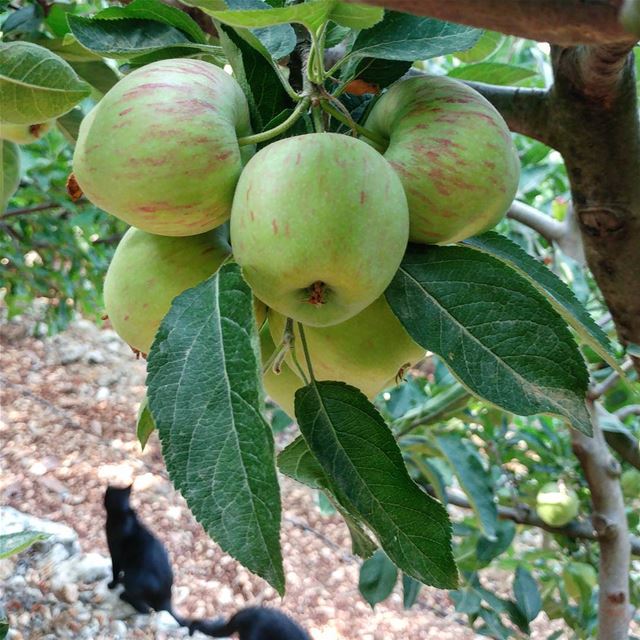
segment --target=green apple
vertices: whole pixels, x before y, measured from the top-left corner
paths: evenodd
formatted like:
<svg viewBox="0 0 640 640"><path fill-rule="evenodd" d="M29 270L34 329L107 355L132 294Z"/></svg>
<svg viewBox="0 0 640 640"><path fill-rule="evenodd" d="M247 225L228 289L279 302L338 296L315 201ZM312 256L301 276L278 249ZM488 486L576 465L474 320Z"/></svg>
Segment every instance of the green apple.
<svg viewBox="0 0 640 640"><path fill-rule="evenodd" d="M17 145L13 142L0 140L0 153L2 156L2 172L0 175L0 214L5 211L9 200L14 194L19 187L20 179L20 153Z"/></svg>
<svg viewBox="0 0 640 640"><path fill-rule="evenodd" d="M640 472L636 469L627 469L622 473L620 481L624 496L628 498L636 498L640 497Z"/></svg>
<svg viewBox="0 0 640 640"><path fill-rule="evenodd" d="M73 160L73 175L83 193L97 206L136 227L148 232L168 236L196 235L221 225L230 215L233 196L246 154L251 152L251 148L240 151L237 138L250 134L248 105L238 83L220 68L199 60L177 59L155 62L136 70L117 83L82 122Z"/></svg>
<svg viewBox="0 0 640 640"><path fill-rule="evenodd" d="M544 485L537 494L536 503L536 511L541 520L550 526L559 527L566 525L577 516L579 509L579 502L576 492L555 482L551 482Z"/></svg>
<svg viewBox="0 0 640 640"><path fill-rule="evenodd" d="M414 364L425 356L425 350L413 341L391 310L385 298L381 296L357 315L342 323L327 327L303 327L315 378L319 380L333 380L342 381L357 387L370 398L392 385L402 369ZM272 337L276 343L280 343L284 334L286 318L270 309L268 316ZM304 371L308 373L297 322L294 329L294 346L297 359ZM294 366L290 353L286 360L290 367Z"/></svg>
<svg viewBox="0 0 640 640"><path fill-rule="evenodd" d="M55 125L55 119L41 123L33 124L29 125L25 124L13 124L0 121L0 139L7 140L19 144L26 144L34 142L47 133Z"/></svg>
<svg viewBox="0 0 640 640"><path fill-rule="evenodd" d="M104 284L104 301L107 314L114 329L131 347L145 354L149 351L156 333L174 298L185 290L198 284L214 273L230 253L226 226L197 236L181 237L169 237L150 234L132 227L125 233L116 250L107 272Z"/></svg>
<svg viewBox="0 0 640 640"><path fill-rule="evenodd" d="M400 265L407 243L409 223L406 198L400 181L387 161L375 150L360 140L344 135L329 133L319 133L288 138L266 146L251 159L243 171L236 190L231 217L231 240L236 261L242 266L245 278L258 298L280 313L311 326L326 326L345 321L365 308L383 293Z"/></svg>
<svg viewBox="0 0 640 640"><path fill-rule="evenodd" d="M597 573L594 567L590 564L579 562L572 562L563 568L562 575L566 593L576 601L581 601L582 592L589 593L597 585Z"/></svg>
<svg viewBox="0 0 640 640"><path fill-rule="evenodd" d="M394 85L376 103L364 125L373 132L388 139L389 143L384 155L400 176L406 192L410 211L410 242L445 244L460 241L493 227L505 214L516 194L519 176L519 160L506 123L496 109L478 92L458 81L447 77L423 76L400 81Z"/></svg>
<svg viewBox="0 0 640 640"><path fill-rule="evenodd" d="M266 393L293 419L295 419L294 403L296 390L304 386L304 382L292 371L286 362L282 362L280 373L276 374L270 366L263 374L263 383ZM265 325L260 332L260 340L262 361L263 367L275 351L276 347L272 338L270 331L269 326Z"/></svg>

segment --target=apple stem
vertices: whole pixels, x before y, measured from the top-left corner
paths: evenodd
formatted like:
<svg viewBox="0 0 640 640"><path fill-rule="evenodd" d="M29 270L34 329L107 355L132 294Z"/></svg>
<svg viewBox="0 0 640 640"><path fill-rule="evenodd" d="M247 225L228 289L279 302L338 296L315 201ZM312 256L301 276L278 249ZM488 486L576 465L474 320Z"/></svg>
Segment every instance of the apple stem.
<svg viewBox="0 0 640 640"><path fill-rule="evenodd" d="M287 130L299 119L303 112L308 109L310 102L310 97L305 97L299 102L294 110L287 119L275 127L257 134L242 137L238 139L239 146L249 145L267 141L279 135Z"/></svg>
<svg viewBox="0 0 640 640"><path fill-rule="evenodd" d="M313 370L310 356L302 323L298 322L298 327L303 348L303 350L308 370L312 381L315 381L315 376Z"/></svg>
<svg viewBox="0 0 640 640"><path fill-rule="evenodd" d="M348 117L332 105L326 100L322 100L321 104L322 108L334 118L349 127L354 131L374 143L375 148L382 153L386 150L389 144L388 140L382 136L377 134L357 123L350 117Z"/></svg>

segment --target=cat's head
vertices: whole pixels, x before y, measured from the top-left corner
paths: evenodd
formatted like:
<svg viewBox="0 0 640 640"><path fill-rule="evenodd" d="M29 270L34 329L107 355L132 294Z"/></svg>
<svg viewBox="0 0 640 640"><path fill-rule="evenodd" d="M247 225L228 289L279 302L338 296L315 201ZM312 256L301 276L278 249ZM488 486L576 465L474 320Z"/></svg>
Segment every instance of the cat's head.
<svg viewBox="0 0 640 640"><path fill-rule="evenodd" d="M131 509L129 500L131 492L132 485L123 488L110 485L107 487L104 498L104 506L108 512L127 511Z"/></svg>

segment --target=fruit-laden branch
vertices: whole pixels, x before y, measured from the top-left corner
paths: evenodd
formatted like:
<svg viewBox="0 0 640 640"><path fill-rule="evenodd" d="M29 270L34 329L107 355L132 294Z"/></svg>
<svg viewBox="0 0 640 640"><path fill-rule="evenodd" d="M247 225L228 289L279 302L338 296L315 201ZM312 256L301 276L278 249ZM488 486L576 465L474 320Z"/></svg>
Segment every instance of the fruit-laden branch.
<svg viewBox="0 0 640 640"><path fill-rule="evenodd" d="M598 541L598 534L589 523L575 520L562 527L554 527L541 520L529 506L525 505L513 507L498 505L497 509L499 518L517 523L542 529L552 533L566 536L573 539L580 539ZM447 502L452 505L466 509L473 509L472 505L462 493L454 490L446 493ZM629 542L633 555L640 556L640 538L633 536L629 536ZM432 486L422 484L423 488L432 496L437 497Z"/></svg>
<svg viewBox="0 0 640 640"><path fill-rule="evenodd" d="M368 4L383 6L389 9L427 16L531 39L565 45L607 43L633 40L633 36L619 22L619 13L622 0L450 0L444 2L440 0L368 0ZM352 2L361 2L361 0L348 0Z"/></svg>
<svg viewBox="0 0 640 640"><path fill-rule="evenodd" d="M598 537L600 551L598 636L599 640L625 640L628 636L629 612L629 574L631 547L622 492L619 480L620 466L610 453L593 403L589 402L592 417L593 437L589 438L576 430L571 430L572 448L582 467L590 490L593 508L591 520Z"/></svg>

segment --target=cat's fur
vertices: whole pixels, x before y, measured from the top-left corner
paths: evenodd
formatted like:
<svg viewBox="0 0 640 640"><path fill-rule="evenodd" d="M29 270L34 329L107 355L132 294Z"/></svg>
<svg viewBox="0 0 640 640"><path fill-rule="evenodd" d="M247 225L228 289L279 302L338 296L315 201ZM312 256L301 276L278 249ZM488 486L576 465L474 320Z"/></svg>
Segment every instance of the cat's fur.
<svg viewBox="0 0 640 640"><path fill-rule="evenodd" d="M171 596L173 576L167 552L163 545L138 519L130 504L131 487L119 488L109 486L105 492L104 505L107 513L106 526L107 541L112 560L113 580L107 585L111 590L119 583L123 584L124 590L120 595L121 599L130 604L141 613L149 613L151 609L168 611L182 626L189 627L190 635L196 630L213 637L224 637L238 632L240 640L311 640L308 634L286 615L276 610L262 607L250 607L240 610L226 622L209 620L189 620L182 617L173 610Z"/></svg>
<svg viewBox="0 0 640 640"><path fill-rule="evenodd" d="M130 604L140 613L149 613L151 609L158 611L167 610L182 626L188 626L191 621L184 619L173 610L171 596L173 576L167 552L163 545L138 519L130 504L131 487L119 488L109 486L105 492L104 505L107 513L106 526L107 541L112 561L113 579L108 585L111 590L119 583L123 584L124 590L120 595L121 599Z"/></svg>
<svg viewBox="0 0 640 640"><path fill-rule="evenodd" d="M226 637L238 632L239 640L311 640L310 635L295 622L283 613L274 609L262 607L248 607L237 612L227 621L194 621L190 626L190 634L197 630L213 637Z"/></svg>

